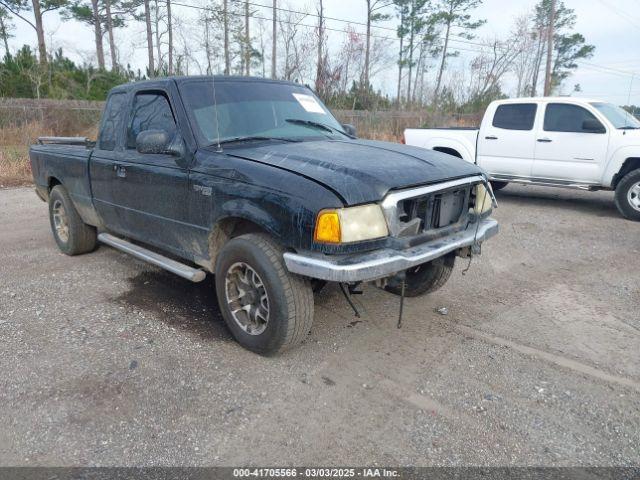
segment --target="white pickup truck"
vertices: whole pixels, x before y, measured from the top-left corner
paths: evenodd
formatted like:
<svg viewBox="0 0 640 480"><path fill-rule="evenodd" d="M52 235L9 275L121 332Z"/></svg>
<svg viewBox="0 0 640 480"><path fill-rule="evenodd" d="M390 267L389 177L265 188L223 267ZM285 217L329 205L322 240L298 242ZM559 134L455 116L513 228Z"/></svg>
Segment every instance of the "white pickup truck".
<svg viewBox="0 0 640 480"><path fill-rule="evenodd" d="M625 218L640 221L640 121L619 107L602 101L563 97L504 99L491 103L486 111L479 130L462 128L440 129L407 129L404 133L405 144L431 149L456 156L481 166L488 174L496 191L503 188L510 182L591 190L615 190L615 204Z"/></svg>

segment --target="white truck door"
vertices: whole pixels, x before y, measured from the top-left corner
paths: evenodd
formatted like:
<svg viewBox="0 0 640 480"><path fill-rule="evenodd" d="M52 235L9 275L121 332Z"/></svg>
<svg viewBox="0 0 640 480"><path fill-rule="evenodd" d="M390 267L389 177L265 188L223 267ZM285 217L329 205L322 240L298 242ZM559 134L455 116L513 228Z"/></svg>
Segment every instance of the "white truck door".
<svg viewBox="0 0 640 480"><path fill-rule="evenodd" d="M606 127L594 114L582 106L568 103L547 103L544 114L544 121L537 133L535 158L532 172L532 176L539 179L555 180L564 183L599 183L601 174L601 166L606 159L609 139Z"/></svg>
<svg viewBox="0 0 640 480"><path fill-rule="evenodd" d="M504 177L522 177L529 178L533 163L535 147L535 131L534 127L538 105L534 102L524 102L522 103L512 103L498 104L493 113L490 107L485 115L478 138L477 155L477 163L487 171L491 177L499 178Z"/></svg>

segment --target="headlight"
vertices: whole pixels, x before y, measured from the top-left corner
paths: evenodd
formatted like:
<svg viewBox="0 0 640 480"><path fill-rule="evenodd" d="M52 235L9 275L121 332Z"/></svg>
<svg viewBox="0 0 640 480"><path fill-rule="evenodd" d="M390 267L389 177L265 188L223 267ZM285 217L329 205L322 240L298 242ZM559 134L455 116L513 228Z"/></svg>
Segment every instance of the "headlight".
<svg viewBox="0 0 640 480"><path fill-rule="evenodd" d="M492 198L490 194L486 188L483 184L478 184L475 188L475 197L474 212L477 214L484 214L492 209Z"/></svg>
<svg viewBox="0 0 640 480"><path fill-rule="evenodd" d="M384 215L380 206L375 204L331 210L324 210L320 212L317 218L314 234L314 241L324 243L347 243L380 238L388 236L388 229Z"/></svg>

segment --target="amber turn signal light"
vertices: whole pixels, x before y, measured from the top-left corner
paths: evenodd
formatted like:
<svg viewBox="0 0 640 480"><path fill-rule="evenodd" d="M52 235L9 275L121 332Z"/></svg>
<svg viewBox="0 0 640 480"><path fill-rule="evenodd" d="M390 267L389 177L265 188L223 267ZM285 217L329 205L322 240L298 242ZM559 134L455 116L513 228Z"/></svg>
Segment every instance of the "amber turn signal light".
<svg viewBox="0 0 640 480"><path fill-rule="evenodd" d="M320 212L317 218L315 231L314 232L314 239L316 242L329 243L340 243L341 239L340 219L338 213L334 210L326 210Z"/></svg>

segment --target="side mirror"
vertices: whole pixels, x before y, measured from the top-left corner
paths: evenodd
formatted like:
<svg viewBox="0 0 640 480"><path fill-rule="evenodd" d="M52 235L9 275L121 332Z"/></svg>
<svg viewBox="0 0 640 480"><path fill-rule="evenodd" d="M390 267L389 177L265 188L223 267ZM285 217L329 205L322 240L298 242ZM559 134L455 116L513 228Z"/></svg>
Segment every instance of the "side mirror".
<svg viewBox="0 0 640 480"><path fill-rule="evenodd" d="M136 149L139 153L146 154L169 154L178 157L184 156L185 152L184 142L179 134L175 134L171 139L169 133L163 130L146 130L140 132L136 138Z"/></svg>
<svg viewBox="0 0 640 480"><path fill-rule="evenodd" d="M583 121L582 128L583 131L589 133L600 133L598 134L606 133L606 131L602 125L598 120L594 119L587 119Z"/></svg>
<svg viewBox="0 0 640 480"><path fill-rule="evenodd" d="M345 132L350 135L355 137L356 135L357 137L357 132L356 127L350 124L342 124L342 126Z"/></svg>

